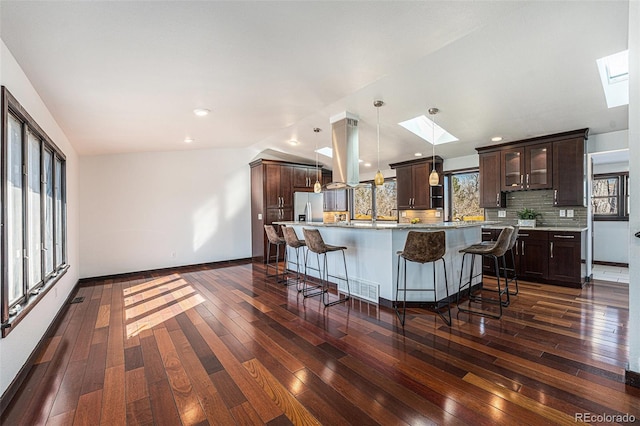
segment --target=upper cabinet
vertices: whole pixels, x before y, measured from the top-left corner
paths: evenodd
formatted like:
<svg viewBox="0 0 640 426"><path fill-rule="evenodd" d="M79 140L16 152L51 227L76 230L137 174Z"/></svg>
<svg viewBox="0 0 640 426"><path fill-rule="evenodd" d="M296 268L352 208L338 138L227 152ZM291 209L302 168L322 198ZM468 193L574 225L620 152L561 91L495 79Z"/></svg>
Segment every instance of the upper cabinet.
<svg viewBox="0 0 640 426"><path fill-rule="evenodd" d="M501 151L492 151L490 152L484 152L479 154L479 173L480 207L485 208L489 208L506 207L506 202L505 192L501 192L501 171L500 167L501 161Z"/></svg>
<svg viewBox="0 0 640 426"><path fill-rule="evenodd" d="M442 159L436 156L436 170L439 174L440 178L440 182L438 186L429 186L429 176L432 170L432 160L428 159L423 159L408 161L400 163L390 164L391 168L396 170L397 206L399 210L418 209L424 210L443 207L444 203L443 178L443 166Z"/></svg>
<svg viewBox="0 0 640 426"><path fill-rule="evenodd" d="M507 191L533 189L551 189L552 143L543 143L529 146L522 146L501 150L501 191Z"/></svg>
<svg viewBox="0 0 640 426"><path fill-rule="evenodd" d="M322 179L321 170L314 167L297 166L293 168L293 186L296 191L306 191L308 192L313 191L313 187L316 181Z"/></svg>
<svg viewBox="0 0 640 426"><path fill-rule="evenodd" d="M554 189L554 206L575 206L584 205L585 173L585 144L589 129L581 129L575 131L556 134L487 147L477 148L479 154L480 176L481 207L506 207L502 199L504 192L537 189Z"/></svg>
<svg viewBox="0 0 640 426"><path fill-rule="evenodd" d="M586 201L586 174L585 138L580 137L569 139L561 140L553 142L553 176L554 206L572 206L585 205Z"/></svg>

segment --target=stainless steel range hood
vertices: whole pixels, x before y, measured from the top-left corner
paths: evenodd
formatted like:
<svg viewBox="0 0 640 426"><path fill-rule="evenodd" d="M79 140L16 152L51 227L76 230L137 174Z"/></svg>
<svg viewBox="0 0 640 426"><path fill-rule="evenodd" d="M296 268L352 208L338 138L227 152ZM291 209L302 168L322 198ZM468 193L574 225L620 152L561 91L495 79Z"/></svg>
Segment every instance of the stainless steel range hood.
<svg viewBox="0 0 640 426"><path fill-rule="evenodd" d="M332 133L333 159L332 166L332 182L325 187L328 189L338 189L348 187L356 187L359 183L359 151L358 128L358 116L357 116L346 111L330 118Z"/></svg>

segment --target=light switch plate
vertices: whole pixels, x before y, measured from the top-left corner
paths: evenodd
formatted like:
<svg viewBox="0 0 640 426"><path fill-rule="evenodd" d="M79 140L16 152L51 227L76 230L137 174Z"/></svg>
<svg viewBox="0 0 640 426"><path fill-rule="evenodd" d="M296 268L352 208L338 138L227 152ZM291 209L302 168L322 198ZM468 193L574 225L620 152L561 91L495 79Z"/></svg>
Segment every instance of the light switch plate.
<svg viewBox="0 0 640 426"><path fill-rule="evenodd" d="M404 210L401 214L401 218L402 216L403 218L407 216L405 211Z"/></svg>
<svg viewBox="0 0 640 426"><path fill-rule="evenodd" d="M259 213L258 216L258 220L262 220L263 218L261 213Z"/></svg>
<svg viewBox="0 0 640 426"><path fill-rule="evenodd" d="M574 211L573 209L569 209L568 211L567 209L567 217L572 218L574 217Z"/></svg>
<svg viewBox="0 0 640 426"><path fill-rule="evenodd" d="M506 211L504 210L499 210L498 213L498 217L505 218L506 216Z"/></svg>
<svg viewBox="0 0 640 426"><path fill-rule="evenodd" d="M440 211L436 211L435 214L436 217L441 217L441 213Z"/></svg>
<svg viewBox="0 0 640 426"><path fill-rule="evenodd" d="M561 217L565 217L566 215L566 210L562 209L560 209L559 212L559 216Z"/></svg>

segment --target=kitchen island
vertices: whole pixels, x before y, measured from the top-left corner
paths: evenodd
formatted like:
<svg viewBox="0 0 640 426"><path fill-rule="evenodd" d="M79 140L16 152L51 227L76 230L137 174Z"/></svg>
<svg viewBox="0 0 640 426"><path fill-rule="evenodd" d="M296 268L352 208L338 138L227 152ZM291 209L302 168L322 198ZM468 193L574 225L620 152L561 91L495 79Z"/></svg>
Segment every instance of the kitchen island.
<svg viewBox="0 0 640 426"><path fill-rule="evenodd" d="M328 244L348 247L345 253L352 296L388 306L395 300L395 288L398 259L397 252L403 249L409 231L431 232L445 230L446 246L445 262L447 270L450 297L454 298L458 288L462 263L462 255L459 250L481 241L481 227L497 222L477 221L479 222L449 222L434 224L405 224L378 222L325 223L313 222L278 222L278 224L293 227L300 239L304 239L303 228L319 228L324 241ZM433 288L433 263L423 265L407 261L407 288ZM442 270L442 262L436 262L436 284L438 301L446 298L444 274ZM344 277L342 256L329 256L328 261L331 274ZM433 292L407 292L407 301L434 302ZM474 275L481 273L482 261L476 261L474 267ZM314 253L309 253L309 266L316 266L316 259ZM346 284L339 279L339 291L346 292ZM465 277L468 277L470 266L468 260L465 269ZM291 251L288 258L295 260L295 252ZM479 275L472 284L477 284L482 281ZM317 272L309 270L309 276L317 276ZM294 264L290 269L296 269Z"/></svg>

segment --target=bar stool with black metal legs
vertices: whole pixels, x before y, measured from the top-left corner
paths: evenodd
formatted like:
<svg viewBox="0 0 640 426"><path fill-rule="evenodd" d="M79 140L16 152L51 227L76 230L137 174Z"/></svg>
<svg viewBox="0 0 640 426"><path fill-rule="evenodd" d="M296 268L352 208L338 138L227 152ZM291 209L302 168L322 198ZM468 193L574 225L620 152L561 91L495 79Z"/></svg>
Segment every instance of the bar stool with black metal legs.
<svg viewBox="0 0 640 426"><path fill-rule="evenodd" d="M305 279L304 284L303 294L305 298L321 295L323 303L325 307L348 301L351 298L347 269L345 253L346 247L329 245L325 243L320 233L317 229L311 229L303 228L304 238L308 249L307 256L310 251L316 254L320 280L320 290L310 293L308 292L307 279ZM343 278L336 275L332 275L328 273L327 253L338 251L342 253L345 277ZM339 285L337 290L339 299L332 302L328 302L329 276L346 282L347 294L344 298L340 298L340 294ZM323 262L321 267L320 258L321 254L323 257ZM308 262L305 259L305 264Z"/></svg>
<svg viewBox="0 0 640 426"><path fill-rule="evenodd" d="M449 303L449 299L448 282L446 268L446 263L444 257L446 249L446 240L444 231L432 232L425 232L409 231L403 251L398 252L398 266L396 282L396 294L395 301L393 305L402 325L404 326L406 314L406 295L408 291L415 292L422 292L426 291L433 292L434 296L434 312L438 314L447 325L451 326L451 313ZM407 261L423 264L433 262L433 288L407 288ZM437 295L436 268L436 261L442 260L445 281L446 297L445 301L448 315L448 319L443 314L439 305ZM403 291L402 314L400 314L399 305L399 292ZM401 258L403 265L403 273L404 283L401 289L400 284Z"/></svg>
<svg viewBox="0 0 640 426"><path fill-rule="evenodd" d="M266 264L265 271L265 276L268 278L275 277L279 277L279 265L280 247L286 245L286 242L284 238L278 235L273 225L263 225L268 239L267 254ZM276 253L275 266L270 264L271 258L270 252L272 244L276 246ZM284 275L286 270L286 266L283 270L281 279L278 279L278 283L284 281ZM275 274L269 274L268 271L269 267L275 268Z"/></svg>
<svg viewBox="0 0 640 426"><path fill-rule="evenodd" d="M510 245L514 228L510 226L504 228L501 232L496 242L492 245L476 244L459 251L463 254L457 298L458 311L462 312L495 318L501 318L503 311L503 306L506 307L510 305L509 291L505 279L505 287L501 289L501 273L506 274L506 264L504 255ZM482 271L478 274L474 275L474 265L476 255L487 256L494 260L496 275L498 299L479 296L472 294L473 279L482 275ZM460 304L460 295L468 285L469 295L469 304L474 303L482 303L497 304L499 308L499 313L495 314L489 311L466 308L462 308ZM467 255L471 255L471 259L469 271L469 280L462 284L465 260ZM499 259L502 259L502 269L499 265ZM506 300L503 300L503 295L506 295ZM483 284L481 281L481 290Z"/></svg>
<svg viewBox="0 0 640 426"><path fill-rule="evenodd" d="M304 249L306 246L305 240L298 239L297 235L294 228L286 226L285 225L282 229L285 242L286 242L287 246L295 250L296 258L296 287L298 292L302 292L302 288L300 288L300 259L299 250L302 249L303 251L303 259L306 259L306 253L304 253ZM285 265L288 265L288 263L294 263L289 260L288 250L285 253ZM306 262L305 265L304 275L306 276Z"/></svg>
<svg viewBox="0 0 640 426"><path fill-rule="evenodd" d="M515 291L509 290L509 295L512 296L518 295L519 291L516 266L515 259L515 254L517 254L517 247L515 247L517 242L519 230L519 225L513 226L514 230L511 237L507 251L503 256L507 256L507 252L509 252L511 259L511 266L509 267L505 265L503 269L505 281L505 285L508 289L511 283L515 281ZM494 242L485 241L479 244L486 246L495 244ZM493 289L485 289L491 291L498 291ZM514 255L514 248L516 252ZM506 257L504 261L506 262Z"/></svg>

